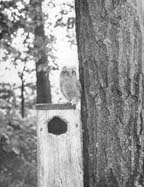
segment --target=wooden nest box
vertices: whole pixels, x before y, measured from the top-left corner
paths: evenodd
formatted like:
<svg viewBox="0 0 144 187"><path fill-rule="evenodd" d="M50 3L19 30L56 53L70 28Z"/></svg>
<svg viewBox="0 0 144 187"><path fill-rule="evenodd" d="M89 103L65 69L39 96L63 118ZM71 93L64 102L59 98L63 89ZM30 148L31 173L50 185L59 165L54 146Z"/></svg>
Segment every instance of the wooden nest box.
<svg viewBox="0 0 144 187"><path fill-rule="evenodd" d="M71 104L37 104L37 125L38 147L38 187L83 187L83 177L82 156L82 141L81 137L82 134L80 118L80 112L74 108Z"/></svg>

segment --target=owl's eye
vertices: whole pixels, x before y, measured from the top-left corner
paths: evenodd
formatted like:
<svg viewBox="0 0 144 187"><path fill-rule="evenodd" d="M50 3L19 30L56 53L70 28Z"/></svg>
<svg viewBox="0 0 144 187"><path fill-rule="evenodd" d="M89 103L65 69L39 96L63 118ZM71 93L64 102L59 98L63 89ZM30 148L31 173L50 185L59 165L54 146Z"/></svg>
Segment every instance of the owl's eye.
<svg viewBox="0 0 144 187"><path fill-rule="evenodd" d="M75 76L76 76L76 72L74 71L72 71L72 75Z"/></svg>
<svg viewBox="0 0 144 187"><path fill-rule="evenodd" d="M62 73L63 75L67 75L68 77L69 73L67 71L63 71Z"/></svg>

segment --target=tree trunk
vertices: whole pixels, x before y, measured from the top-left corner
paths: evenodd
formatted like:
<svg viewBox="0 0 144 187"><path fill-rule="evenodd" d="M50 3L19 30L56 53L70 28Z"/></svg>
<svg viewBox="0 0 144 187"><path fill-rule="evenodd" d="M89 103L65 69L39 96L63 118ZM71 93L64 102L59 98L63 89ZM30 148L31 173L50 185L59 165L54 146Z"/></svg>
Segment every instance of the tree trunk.
<svg viewBox="0 0 144 187"><path fill-rule="evenodd" d="M76 12L76 28L77 38L80 69L80 79L82 87L82 103L81 114L84 133L83 134L84 176L84 187L125 187L144 186L144 129L143 118L144 114L143 110L144 94L143 88L144 80L143 74L144 70L143 61L143 27L142 22L143 18L140 9L142 6L142 0L137 1L131 0L108 0L98 1L86 0L85 1L75 0ZM141 2L141 6L138 6L137 2Z"/></svg>
<svg viewBox="0 0 144 187"><path fill-rule="evenodd" d="M21 81L21 117L24 118L25 116L25 104L24 91L24 81L22 76Z"/></svg>
<svg viewBox="0 0 144 187"><path fill-rule="evenodd" d="M39 65L47 63L47 57L45 52L43 48L43 51L39 52L41 53L41 58L39 60L36 64L36 69L37 85L37 103L51 103L51 90L49 77L49 73L44 71L38 71L37 72L38 68Z"/></svg>
<svg viewBox="0 0 144 187"><path fill-rule="evenodd" d="M47 39L45 35L44 28L44 22L43 17L42 8L41 8L43 0L31 0L31 2L30 3L36 13L36 14L33 18L33 22L35 26L34 32L35 38L35 42L34 48L36 52L35 53L38 59L38 61L36 64L36 68L37 86L37 103L51 103L51 90L49 78L49 72L44 71L44 67L48 66L48 61L47 57L48 55L46 52L46 48L47 42L46 44ZM40 71L39 69L40 65L42 67Z"/></svg>

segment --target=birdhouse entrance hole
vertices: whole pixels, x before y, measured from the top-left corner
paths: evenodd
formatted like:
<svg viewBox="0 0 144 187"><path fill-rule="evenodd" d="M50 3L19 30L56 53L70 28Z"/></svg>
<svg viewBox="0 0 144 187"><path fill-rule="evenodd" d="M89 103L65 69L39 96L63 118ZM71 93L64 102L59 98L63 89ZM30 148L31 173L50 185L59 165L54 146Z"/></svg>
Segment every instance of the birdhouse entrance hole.
<svg viewBox="0 0 144 187"><path fill-rule="evenodd" d="M67 123L63 120L60 118L56 116L55 117L51 119L48 123L48 133L51 133L57 135L63 134L67 132Z"/></svg>

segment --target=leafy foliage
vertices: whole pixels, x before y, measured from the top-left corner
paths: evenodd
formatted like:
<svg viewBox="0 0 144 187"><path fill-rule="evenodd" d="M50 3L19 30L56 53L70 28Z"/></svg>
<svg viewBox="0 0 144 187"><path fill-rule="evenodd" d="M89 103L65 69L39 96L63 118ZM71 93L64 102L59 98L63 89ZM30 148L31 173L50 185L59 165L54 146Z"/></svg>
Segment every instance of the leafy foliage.
<svg viewBox="0 0 144 187"><path fill-rule="evenodd" d="M9 113L5 115L1 112L0 115L0 127L1 131L0 136L0 156L1 154L0 161L0 186L10 187L19 186L32 187L36 186L36 132L35 130L36 126L36 122L35 118L30 117L32 118L22 119L14 110Z"/></svg>

